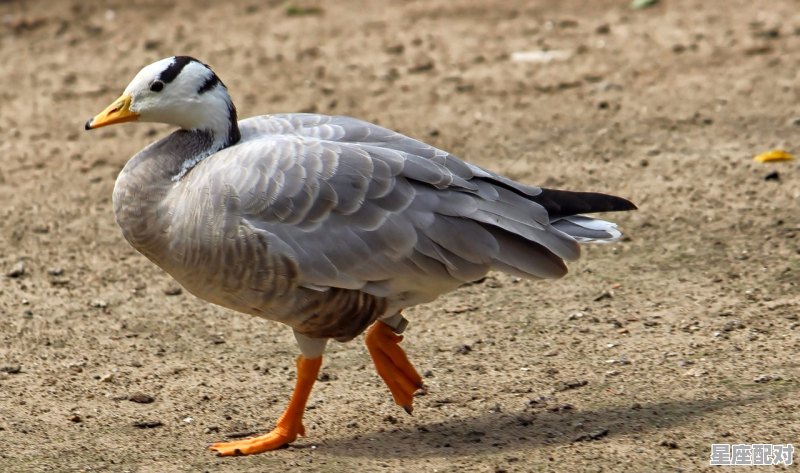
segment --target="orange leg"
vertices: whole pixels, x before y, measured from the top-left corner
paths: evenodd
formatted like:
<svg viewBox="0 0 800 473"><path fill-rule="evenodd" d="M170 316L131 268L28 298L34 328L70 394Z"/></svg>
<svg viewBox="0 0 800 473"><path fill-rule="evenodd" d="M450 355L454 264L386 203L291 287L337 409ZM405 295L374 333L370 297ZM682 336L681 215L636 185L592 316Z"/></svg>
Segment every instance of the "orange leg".
<svg viewBox="0 0 800 473"><path fill-rule="evenodd" d="M399 345L403 337L393 332L389 326L379 321L372 325L365 338L366 345L375 365L377 371L391 392L396 403L405 409L407 413L411 414L414 393L423 387L422 379L408 359L404 351Z"/></svg>
<svg viewBox="0 0 800 473"><path fill-rule="evenodd" d="M318 374L322 361L322 357L310 358L299 356L297 360L297 376L296 385L287 409L279 419L275 428L270 432L261 436L236 441L215 443L208 447L215 452L220 456L232 456L256 454L282 447L296 440L298 434L304 436L305 430L302 421L304 410L311 391Z"/></svg>

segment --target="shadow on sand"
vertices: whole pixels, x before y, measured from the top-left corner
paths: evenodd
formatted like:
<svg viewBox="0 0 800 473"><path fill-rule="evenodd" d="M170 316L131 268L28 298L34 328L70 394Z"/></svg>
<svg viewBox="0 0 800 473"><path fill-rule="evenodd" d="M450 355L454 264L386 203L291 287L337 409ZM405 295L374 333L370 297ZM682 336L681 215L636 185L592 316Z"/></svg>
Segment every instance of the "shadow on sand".
<svg viewBox="0 0 800 473"><path fill-rule="evenodd" d="M766 393L758 396L727 399L707 399L680 401L670 401L641 405L611 406L595 410L585 410L570 408L555 411L544 408L525 409L517 412L490 413L468 418L456 418L442 422L428 423L421 422L413 427L379 431L364 436L344 437L324 442L325 450L335 455L403 458L450 455L472 455L502 451L510 451L538 445L564 444L584 440L639 433L694 422L715 411L743 406L773 399L779 395Z"/></svg>

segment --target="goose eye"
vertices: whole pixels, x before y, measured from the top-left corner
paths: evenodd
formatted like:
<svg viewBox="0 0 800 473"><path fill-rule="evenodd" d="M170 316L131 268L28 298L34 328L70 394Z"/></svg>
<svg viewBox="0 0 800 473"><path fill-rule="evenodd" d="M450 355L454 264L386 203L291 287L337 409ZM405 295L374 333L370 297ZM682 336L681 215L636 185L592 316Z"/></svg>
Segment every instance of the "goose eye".
<svg viewBox="0 0 800 473"><path fill-rule="evenodd" d="M164 87L164 82L160 80L155 80L150 86L150 90L154 92L160 92Z"/></svg>

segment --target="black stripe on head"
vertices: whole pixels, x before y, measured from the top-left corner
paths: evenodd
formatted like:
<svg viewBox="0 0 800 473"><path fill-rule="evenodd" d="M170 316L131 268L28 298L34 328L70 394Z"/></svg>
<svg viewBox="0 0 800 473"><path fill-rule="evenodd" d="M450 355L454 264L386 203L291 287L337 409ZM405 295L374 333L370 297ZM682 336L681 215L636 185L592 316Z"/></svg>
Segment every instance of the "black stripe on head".
<svg viewBox="0 0 800 473"><path fill-rule="evenodd" d="M213 89L217 84L221 83L221 82L217 75L209 69L210 75L198 89L197 92L198 95L201 95Z"/></svg>
<svg viewBox="0 0 800 473"><path fill-rule="evenodd" d="M171 64L164 70L160 74L158 78L160 80L166 84L172 82L180 73L185 66L192 62L200 62L193 58L188 56L176 56Z"/></svg>

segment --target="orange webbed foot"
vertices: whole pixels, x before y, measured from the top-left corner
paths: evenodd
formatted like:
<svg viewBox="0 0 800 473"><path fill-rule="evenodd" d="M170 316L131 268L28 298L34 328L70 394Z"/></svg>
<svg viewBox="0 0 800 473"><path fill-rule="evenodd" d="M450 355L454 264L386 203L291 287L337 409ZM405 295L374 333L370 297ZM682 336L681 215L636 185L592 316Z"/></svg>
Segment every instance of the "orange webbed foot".
<svg viewBox="0 0 800 473"><path fill-rule="evenodd" d="M305 436L305 430L302 420L306 404L322 363L322 357L308 358L301 356L297 360L297 380L293 394L286 410L278 421L276 427L271 432L257 437L227 442L212 443L208 448L221 456L235 456L256 454L280 448L287 445L296 440L298 435Z"/></svg>
<svg viewBox="0 0 800 473"><path fill-rule="evenodd" d="M423 388L422 378L410 362L399 344L404 338L397 334L387 325L379 321L372 325L365 338L366 345L375 365L377 371L390 390L396 403L402 407L410 414L413 410L413 396L416 391Z"/></svg>
<svg viewBox="0 0 800 473"><path fill-rule="evenodd" d="M299 432L291 433L281 427L277 427L272 431L268 433L257 437L228 442L220 442L212 444L207 448L216 452L218 456L236 456L256 454L280 448L285 446L296 440L298 434L304 435L304 430L301 423Z"/></svg>

